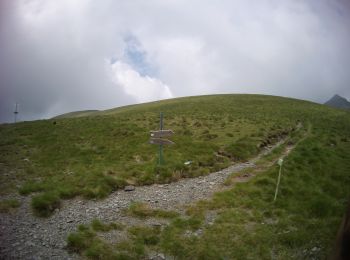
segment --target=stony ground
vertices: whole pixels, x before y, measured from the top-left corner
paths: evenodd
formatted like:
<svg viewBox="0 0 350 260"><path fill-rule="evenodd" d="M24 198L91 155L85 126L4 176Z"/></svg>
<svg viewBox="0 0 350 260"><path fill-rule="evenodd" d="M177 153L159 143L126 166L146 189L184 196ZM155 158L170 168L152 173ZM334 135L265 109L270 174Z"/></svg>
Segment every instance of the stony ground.
<svg viewBox="0 0 350 260"><path fill-rule="evenodd" d="M61 209L56 211L50 218L38 218L33 215L30 208L30 196L24 197L17 195L10 195L1 199L15 198L21 202L21 206L15 212L6 214L0 212L0 259L76 259L80 256L69 253L65 250L66 244L66 238L69 233L75 231L78 225L90 223L92 219L97 218L103 221L112 221L124 224L128 226L140 224L155 225L165 225L167 220L152 219L142 220L128 216L124 213L124 209L128 208L133 201L145 202L154 208L170 209L182 212L184 206L199 200L208 198L216 191L222 189L222 185L226 178L232 173L238 172L244 169L255 167L255 162L263 155L268 153L275 147L283 143L283 140L273 147L268 147L256 158L246 163L241 163L233 165L226 169L208 175L190 179L182 179L174 183L160 185L158 184L147 186L135 187L131 187L131 191L127 191L121 190L113 193L107 198L103 200L84 200L80 198L64 201ZM118 239L118 232L105 234L105 239L109 240ZM237 178L237 181L243 181L253 177L248 175ZM288 148L284 156L291 150Z"/></svg>

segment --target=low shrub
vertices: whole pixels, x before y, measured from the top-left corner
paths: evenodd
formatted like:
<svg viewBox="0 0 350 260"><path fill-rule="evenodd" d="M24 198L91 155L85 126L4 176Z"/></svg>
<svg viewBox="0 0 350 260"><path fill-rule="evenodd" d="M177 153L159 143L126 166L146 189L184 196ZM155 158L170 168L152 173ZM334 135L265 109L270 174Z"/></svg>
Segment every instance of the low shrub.
<svg viewBox="0 0 350 260"><path fill-rule="evenodd" d="M32 199L32 203L31 204L35 214L41 217L46 217L51 215L55 209L60 207L60 199L57 193L51 192L47 192L42 194L34 196Z"/></svg>

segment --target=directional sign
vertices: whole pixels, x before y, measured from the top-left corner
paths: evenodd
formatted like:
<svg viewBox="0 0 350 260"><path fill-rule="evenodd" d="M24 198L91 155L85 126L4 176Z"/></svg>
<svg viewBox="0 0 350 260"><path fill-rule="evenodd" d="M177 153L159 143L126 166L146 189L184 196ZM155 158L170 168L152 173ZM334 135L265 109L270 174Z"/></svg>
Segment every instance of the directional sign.
<svg viewBox="0 0 350 260"><path fill-rule="evenodd" d="M175 133L171 130L159 130L157 131L150 131L150 133L151 137L155 138L168 137L172 136Z"/></svg>
<svg viewBox="0 0 350 260"><path fill-rule="evenodd" d="M164 113L160 112L160 125L159 130L151 131L150 132L151 139L149 140L150 144L154 144L159 145L159 156L158 165L162 165L163 163L163 145L168 145L173 144L175 143L167 139L164 139L164 137L169 137L173 135L175 133L171 130L164 130L163 127L163 114Z"/></svg>
<svg viewBox="0 0 350 260"><path fill-rule="evenodd" d="M150 140L150 144L165 145L170 145L175 143L167 139L157 138L151 138Z"/></svg>

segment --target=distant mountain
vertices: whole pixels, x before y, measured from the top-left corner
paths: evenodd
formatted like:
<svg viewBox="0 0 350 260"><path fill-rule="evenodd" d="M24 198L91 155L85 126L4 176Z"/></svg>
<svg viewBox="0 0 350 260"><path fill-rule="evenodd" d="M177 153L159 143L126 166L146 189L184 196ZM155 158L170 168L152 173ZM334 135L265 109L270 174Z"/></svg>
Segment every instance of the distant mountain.
<svg viewBox="0 0 350 260"><path fill-rule="evenodd" d="M350 102L346 99L345 98L338 95L334 95L331 99L326 102L325 105L336 108L346 109L350 109Z"/></svg>

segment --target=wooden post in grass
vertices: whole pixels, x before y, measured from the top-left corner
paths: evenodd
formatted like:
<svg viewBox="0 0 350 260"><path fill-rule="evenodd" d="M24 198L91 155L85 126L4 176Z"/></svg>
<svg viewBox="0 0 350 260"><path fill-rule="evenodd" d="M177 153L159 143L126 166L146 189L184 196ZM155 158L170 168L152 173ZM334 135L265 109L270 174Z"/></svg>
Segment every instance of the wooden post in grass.
<svg viewBox="0 0 350 260"><path fill-rule="evenodd" d="M171 130L164 130L163 127L163 114L161 111L160 116L160 130L156 131L151 131L150 134L151 135L150 144L154 144L159 145L159 152L158 165L162 165L163 163L163 145L168 145L173 144L175 143L162 137L169 137L173 135L175 133Z"/></svg>
<svg viewBox="0 0 350 260"><path fill-rule="evenodd" d="M279 159L278 162L277 162L280 167L279 172L277 183L276 188L274 199L274 203L276 200L277 196L280 182L282 167L283 163L283 159Z"/></svg>

